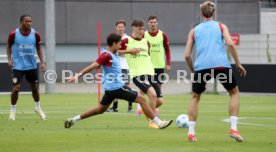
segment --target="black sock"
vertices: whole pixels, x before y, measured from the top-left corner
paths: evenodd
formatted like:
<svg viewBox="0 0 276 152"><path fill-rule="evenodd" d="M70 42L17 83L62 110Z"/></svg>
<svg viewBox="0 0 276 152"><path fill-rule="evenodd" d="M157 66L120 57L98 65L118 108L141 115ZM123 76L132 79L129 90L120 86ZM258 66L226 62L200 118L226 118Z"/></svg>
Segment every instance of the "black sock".
<svg viewBox="0 0 276 152"><path fill-rule="evenodd" d="M114 101L113 104L112 110L113 109L115 110L118 109L118 101Z"/></svg>
<svg viewBox="0 0 276 152"><path fill-rule="evenodd" d="M132 102L128 102L128 108L129 110L132 109Z"/></svg>

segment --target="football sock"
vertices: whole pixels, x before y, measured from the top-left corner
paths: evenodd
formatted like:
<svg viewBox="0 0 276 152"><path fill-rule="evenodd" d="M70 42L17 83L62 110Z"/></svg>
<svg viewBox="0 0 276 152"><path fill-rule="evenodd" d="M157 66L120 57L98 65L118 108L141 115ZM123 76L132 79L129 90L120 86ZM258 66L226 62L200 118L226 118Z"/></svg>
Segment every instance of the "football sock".
<svg viewBox="0 0 276 152"><path fill-rule="evenodd" d="M233 130L237 130L237 126L238 118L237 116L230 116L231 128Z"/></svg>
<svg viewBox="0 0 276 152"><path fill-rule="evenodd" d="M195 132L195 126L196 122L194 121L190 121L188 122L189 126L189 129L188 134L193 134L194 136Z"/></svg>
<svg viewBox="0 0 276 152"><path fill-rule="evenodd" d="M11 105L11 112L15 113L16 111L16 105Z"/></svg>
<svg viewBox="0 0 276 152"><path fill-rule="evenodd" d="M155 117L151 122L150 120L150 124L153 120L159 127L161 125L162 121L157 117Z"/></svg>
<svg viewBox="0 0 276 152"><path fill-rule="evenodd" d="M114 110L118 109L118 100L113 102L113 105L112 109Z"/></svg>
<svg viewBox="0 0 276 152"><path fill-rule="evenodd" d="M35 108L36 110L40 110L41 109L40 105L40 101L35 101Z"/></svg>
<svg viewBox="0 0 276 152"><path fill-rule="evenodd" d="M74 123L80 120L81 120L81 119L80 115L78 115L74 117L73 116L72 120Z"/></svg>

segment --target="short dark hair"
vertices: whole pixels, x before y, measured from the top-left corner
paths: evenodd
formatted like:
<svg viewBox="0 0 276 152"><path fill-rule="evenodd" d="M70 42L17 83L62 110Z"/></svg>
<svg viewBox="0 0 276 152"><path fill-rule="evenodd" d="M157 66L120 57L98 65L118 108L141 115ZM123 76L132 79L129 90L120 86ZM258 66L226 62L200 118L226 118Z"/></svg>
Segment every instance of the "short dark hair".
<svg viewBox="0 0 276 152"><path fill-rule="evenodd" d="M118 20L115 22L115 26L117 26L119 24L124 24L125 27L126 25L126 24L125 20Z"/></svg>
<svg viewBox="0 0 276 152"><path fill-rule="evenodd" d="M144 21L141 19L134 19L132 22L131 26L134 27L132 26L137 27L143 27L144 25Z"/></svg>
<svg viewBox="0 0 276 152"><path fill-rule="evenodd" d="M115 41L116 44L117 43L120 41L121 41L121 36L115 33L110 33L112 34L109 34L106 40L107 41L107 45L111 47Z"/></svg>
<svg viewBox="0 0 276 152"><path fill-rule="evenodd" d="M150 17L149 15L148 21L156 19L157 20L158 20L157 16L151 15Z"/></svg>
<svg viewBox="0 0 276 152"><path fill-rule="evenodd" d="M26 14L22 15L21 14L20 20L20 24L24 19L26 17L32 17L30 15Z"/></svg>

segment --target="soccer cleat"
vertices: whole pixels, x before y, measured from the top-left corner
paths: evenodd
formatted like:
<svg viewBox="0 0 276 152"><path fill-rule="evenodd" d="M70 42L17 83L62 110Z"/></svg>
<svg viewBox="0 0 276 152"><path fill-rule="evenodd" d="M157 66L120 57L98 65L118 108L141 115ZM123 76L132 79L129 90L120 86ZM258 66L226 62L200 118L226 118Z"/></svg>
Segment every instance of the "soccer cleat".
<svg viewBox="0 0 276 152"><path fill-rule="evenodd" d="M40 116L41 120L47 120L47 117L44 112L40 109L35 109L35 112Z"/></svg>
<svg viewBox="0 0 276 152"><path fill-rule="evenodd" d="M160 124L159 129L164 129L171 125L173 121L174 120L169 120L171 121L162 121L161 126Z"/></svg>
<svg viewBox="0 0 276 152"><path fill-rule="evenodd" d="M10 112L9 118L10 119L8 120L15 121L15 112Z"/></svg>
<svg viewBox="0 0 276 152"><path fill-rule="evenodd" d="M237 142L243 142L244 139L242 138L238 131L239 130L235 130L231 129L230 132L230 137L236 139Z"/></svg>
<svg viewBox="0 0 276 152"><path fill-rule="evenodd" d="M73 118L69 118L65 121L64 126L65 128L69 128L74 125L74 123L72 119Z"/></svg>
<svg viewBox="0 0 276 152"><path fill-rule="evenodd" d="M151 124L150 122L148 128L159 129L159 127L155 122L151 122Z"/></svg>
<svg viewBox="0 0 276 152"><path fill-rule="evenodd" d="M118 112L118 109L117 109L110 108L105 111L107 112Z"/></svg>
<svg viewBox="0 0 276 152"><path fill-rule="evenodd" d="M198 141L194 134L189 134L188 137L188 141L191 142L197 142Z"/></svg>

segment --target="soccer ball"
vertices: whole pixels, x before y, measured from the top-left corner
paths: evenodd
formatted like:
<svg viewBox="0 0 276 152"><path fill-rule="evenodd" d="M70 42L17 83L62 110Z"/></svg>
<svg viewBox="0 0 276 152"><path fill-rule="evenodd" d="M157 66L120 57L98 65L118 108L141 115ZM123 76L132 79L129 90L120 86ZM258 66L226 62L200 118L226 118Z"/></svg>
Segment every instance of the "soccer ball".
<svg viewBox="0 0 276 152"><path fill-rule="evenodd" d="M176 123L179 128L188 128L188 115L184 114L179 115L176 119Z"/></svg>

